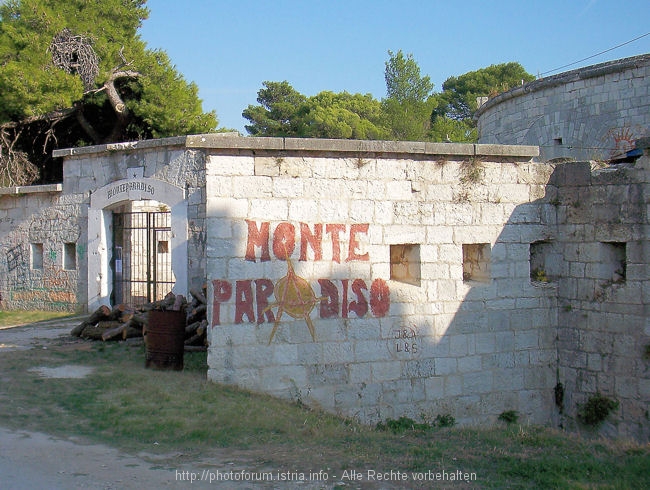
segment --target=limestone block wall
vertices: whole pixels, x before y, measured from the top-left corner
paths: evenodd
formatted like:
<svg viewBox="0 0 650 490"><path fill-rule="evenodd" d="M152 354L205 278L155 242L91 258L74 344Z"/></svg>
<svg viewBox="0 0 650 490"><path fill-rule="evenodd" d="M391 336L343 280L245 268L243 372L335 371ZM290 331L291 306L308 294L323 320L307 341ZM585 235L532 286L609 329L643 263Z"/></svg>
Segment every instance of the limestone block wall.
<svg viewBox="0 0 650 490"><path fill-rule="evenodd" d="M174 266L178 292L187 295L190 288L203 286L205 282L206 259L205 252L205 173L203 152L185 148L185 137L173 138L55 151L55 156L65 157L63 193L84 196L84 205L90 208L92 217L84 225L90 229L89 244L91 252L91 262L86 264L89 285L86 303L91 310L108 300L110 285L104 276L109 273L111 253L108 244L110 231L107 217L97 225L98 214L108 212L132 201L151 200L172 206L172 263L179 255L183 260ZM183 252L178 251L182 246Z"/></svg>
<svg viewBox="0 0 650 490"><path fill-rule="evenodd" d="M607 160L633 149L637 138L649 136L650 120L650 54L590 66L540 79L509 91L490 100L476 112L480 143L540 145L540 158L546 161L556 158L570 158L577 161Z"/></svg>
<svg viewBox="0 0 650 490"><path fill-rule="evenodd" d="M64 159L63 184L0 189L0 309L58 309L74 311L86 311L110 302L112 262L110 213L135 201L152 199L164 204L172 204L171 256L182 260L174 265L179 291L186 295L192 286L204 286L206 265L205 244L205 173L203 152L185 148L185 137L169 139L58 150L53 155Z"/></svg>
<svg viewBox="0 0 650 490"><path fill-rule="evenodd" d="M584 430L577 420L578 407L596 393L616 399L620 406L599 430L606 434L650 440L648 406L650 395L649 226L650 142L636 140L645 156L633 163L604 166L592 163L536 164L537 147L406 142L308 140L202 135L59 151L55 156L64 157L64 181L61 185L0 189L0 308L88 309L109 299L111 266L110 213L131 202L153 199L171 206L170 251L184 290L207 283L209 328L208 379L299 401L369 423L402 416L428 420L450 413L459 423L490 423L506 410L517 410L524 421Z"/></svg>
<svg viewBox="0 0 650 490"><path fill-rule="evenodd" d="M524 420L546 424L552 417L557 365L555 287L531 282L528 244L548 238L555 218L554 194L546 185L553 168L529 162L537 149L444 144L286 140L257 140L259 147L209 149L206 165L208 279L210 304L209 379L296 400L370 423L404 415L418 419L451 413L461 424L494 421L504 410L518 410ZM187 144L211 146L205 138Z"/></svg>
<svg viewBox="0 0 650 490"><path fill-rule="evenodd" d="M635 163L599 169L587 163L568 164L558 167L552 179L557 186L558 230L557 238L560 243L562 277L558 283L559 328L558 337L559 379L564 388L563 424L573 428L584 428L576 421L578 406L597 393L619 401L619 406L601 428L604 434L625 436L646 440L650 439L650 346L650 316L648 306L650 295L650 254L648 210L650 174L650 160L647 155Z"/></svg>
<svg viewBox="0 0 650 490"><path fill-rule="evenodd" d="M83 310L83 300L86 283L84 276L81 272L86 251L85 245L86 239L83 224L83 210L78 197L62 195L61 185L49 185L0 189L0 309L37 309L71 311Z"/></svg>

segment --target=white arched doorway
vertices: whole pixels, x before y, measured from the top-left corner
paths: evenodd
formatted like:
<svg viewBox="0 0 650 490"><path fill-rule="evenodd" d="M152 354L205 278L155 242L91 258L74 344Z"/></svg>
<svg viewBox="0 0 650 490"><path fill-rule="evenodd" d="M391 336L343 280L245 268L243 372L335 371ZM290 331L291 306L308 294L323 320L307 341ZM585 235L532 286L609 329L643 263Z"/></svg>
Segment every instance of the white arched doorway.
<svg viewBox="0 0 650 490"><path fill-rule="evenodd" d="M136 206L146 209L155 206L163 206L169 210L170 222L165 228L168 233L164 236L165 247L170 256L171 273L174 280L171 290L176 294L187 295L188 284L187 271L187 204L183 189L162 181L145 177L141 178L116 181L94 191L91 196L88 218L88 310L93 311L101 305L111 306L111 295L114 291L115 266L120 266L113 254L114 249L113 236L113 215Z"/></svg>

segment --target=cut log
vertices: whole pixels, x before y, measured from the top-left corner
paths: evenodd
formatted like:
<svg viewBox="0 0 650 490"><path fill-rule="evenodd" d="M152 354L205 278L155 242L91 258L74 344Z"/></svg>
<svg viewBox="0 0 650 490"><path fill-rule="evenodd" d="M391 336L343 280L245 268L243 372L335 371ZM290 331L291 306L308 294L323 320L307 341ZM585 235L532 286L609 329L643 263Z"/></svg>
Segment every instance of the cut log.
<svg viewBox="0 0 650 490"><path fill-rule="evenodd" d="M205 319L201 321L199 326L196 331L196 335L198 335L205 336L207 329L208 323Z"/></svg>
<svg viewBox="0 0 650 490"><path fill-rule="evenodd" d="M170 309L173 305L176 299L176 295L170 292L166 295L164 299L160 300L150 303L148 303L140 307L140 311L146 312L153 310L165 310Z"/></svg>
<svg viewBox="0 0 650 490"><path fill-rule="evenodd" d="M101 305L85 322L90 325L95 325L100 321L108 319L112 310L106 305Z"/></svg>
<svg viewBox="0 0 650 490"><path fill-rule="evenodd" d="M204 336L202 335L195 335L185 340L184 345L189 346L204 345L205 341Z"/></svg>
<svg viewBox="0 0 650 490"><path fill-rule="evenodd" d="M126 323L122 323L116 327L106 330L102 333L101 338L103 341L112 340L119 340L123 338L123 332L127 325Z"/></svg>
<svg viewBox="0 0 650 490"><path fill-rule="evenodd" d="M97 325L87 325L83 330L80 337L87 339L102 340L102 334L106 331L116 327L120 325L120 322L116 321L102 321L97 323Z"/></svg>
<svg viewBox="0 0 650 490"><path fill-rule="evenodd" d="M169 309L173 311L181 311L186 305L186 300L184 296L182 295L177 295L175 298L174 302L170 308Z"/></svg>
<svg viewBox="0 0 650 490"><path fill-rule="evenodd" d="M100 321L108 319L111 313L111 310L108 306L102 305L89 316L85 321L81 323L77 326L72 329L70 333L74 336L79 337L88 325L89 326L96 325Z"/></svg>
<svg viewBox="0 0 650 490"><path fill-rule="evenodd" d="M127 305L123 304L119 304L119 305L114 306L109 315L108 319L111 320L116 320L120 319L123 313L128 309Z"/></svg>
<svg viewBox="0 0 650 490"><path fill-rule="evenodd" d="M204 352L208 349L206 345L191 345L185 344L184 346L184 350L188 352Z"/></svg>
<svg viewBox="0 0 650 490"><path fill-rule="evenodd" d="M72 336L79 337L88 324L85 320L84 322L82 322L71 330L70 333Z"/></svg>
<svg viewBox="0 0 650 490"><path fill-rule="evenodd" d="M161 306L165 309L169 309L173 305L176 300L176 296L173 292L169 292L161 302Z"/></svg>
<svg viewBox="0 0 650 490"><path fill-rule="evenodd" d="M197 321L187 325L185 329L185 333L186 337L193 336L196 332L196 331L201 324L201 321Z"/></svg>
<svg viewBox="0 0 650 490"><path fill-rule="evenodd" d="M187 323L193 323L201 320L205 318L207 311L207 305L202 304L192 310L188 316Z"/></svg>
<svg viewBox="0 0 650 490"><path fill-rule="evenodd" d="M131 324L125 324L125 328L122 332L122 339L125 340L138 337L143 337L143 331L142 327L138 327Z"/></svg>
<svg viewBox="0 0 650 490"><path fill-rule="evenodd" d="M148 312L148 311L164 309L164 300L159 300L159 301L148 303L141 306L140 306L139 310L142 312Z"/></svg>
<svg viewBox="0 0 650 490"><path fill-rule="evenodd" d="M146 313L137 313L133 315L133 316L129 321L130 324L135 327L141 328L148 323L148 314Z"/></svg>
<svg viewBox="0 0 650 490"><path fill-rule="evenodd" d="M195 299L202 304L207 305L207 300L205 294L198 288L190 288L190 293L193 297Z"/></svg>
<svg viewBox="0 0 650 490"><path fill-rule="evenodd" d="M128 322L134 317L135 313L135 312L131 310L127 312L124 312L119 319L122 323L126 323Z"/></svg>

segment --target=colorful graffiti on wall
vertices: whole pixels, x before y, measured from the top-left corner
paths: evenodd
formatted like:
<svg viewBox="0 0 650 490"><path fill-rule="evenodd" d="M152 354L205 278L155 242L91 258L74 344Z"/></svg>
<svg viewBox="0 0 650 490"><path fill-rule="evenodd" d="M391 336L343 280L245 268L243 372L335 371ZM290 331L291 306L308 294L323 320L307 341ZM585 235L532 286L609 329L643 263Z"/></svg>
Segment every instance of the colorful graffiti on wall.
<svg viewBox="0 0 650 490"><path fill-rule="evenodd" d="M647 136L648 132L647 128L637 126L627 127L613 128L608 131L604 138L604 143L607 149L609 147L609 153L608 157L611 159L618 158L625 155L625 153L635 149L636 147L636 140Z"/></svg>
<svg viewBox="0 0 650 490"><path fill-rule="evenodd" d="M313 224L313 231L306 223L299 223L300 243L300 261L306 261L309 248L313 253L313 261L323 260L323 227L325 227L325 234L330 235L332 262L341 263L341 234L347 235L348 248L345 262L358 261L369 261L369 253L358 253L359 241L359 235L367 234L370 224L354 224L350 225L338 224ZM259 226L253 221L246 220L248 227L248 236L246 252L246 260L255 262L257 258L256 252L257 248L261 249L260 258L262 262L271 260L270 249L272 248L275 257L284 261L291 256L296 246L296 227L292 223L284 222L277 224L271 238L269 222L264 222Z"/></svg>
<svg viewBox="0 0 650 490"><path fill-rule="evenodd" d="M291 256L299 245L299 261L312 261L330 260L335 263L366 262L370 260L369 253L361 251L361 240L368 232L369 224L326 224L320 223L310 226L302 222L298 226L287 222L279 223L271 234L271 222L258 223L246 220L248 233L245 260L253 262L266 262L271 260L271 251L275 259L287 261L287 274L274 282L268 278L247 279L232 281L217 279L213 280L212 326L221 325L221 305L235 299L234 323L255 322L259 324L266 322L274 324L269 338L271 342L285 313L295 319L304 319L312 338L316 339L315 327L311 318L312 311L316 309L320 319L339 318L363 318L370 314L377 319L386 316L390 308L390 290L385 280L377 278L369 282L361 278L337 279L317 278L318 294L308 280L297 275L291 261ZM324 247L329 247L325 260ZM342 251L342 245L347 243L347 247Z"/></svg>
<svg viewBox="0 0 650 490"><path fill-rule="evenodd" d="M77 222L78 212L74 206L54 205L29 216L21 224L18 219L11 232L3 237L3 242L0 246L0 288L3 308L22 309L75 310L78 305L77 291L79 276L77 261L85 258L85 246L80 243L81 229ZM66 269L64 265L64 244L74 244L75 250L74 257Z"/></svg>

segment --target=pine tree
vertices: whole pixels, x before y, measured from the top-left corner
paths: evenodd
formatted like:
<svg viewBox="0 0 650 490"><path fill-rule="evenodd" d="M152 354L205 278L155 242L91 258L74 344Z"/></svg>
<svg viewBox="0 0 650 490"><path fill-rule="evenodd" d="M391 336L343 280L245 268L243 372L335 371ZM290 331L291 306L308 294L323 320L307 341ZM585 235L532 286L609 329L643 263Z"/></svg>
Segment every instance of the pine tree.
<svg viewBox="0 0 650 490"><path fill-rule="evenodd" d="M61 180L61 170L49 156L54 148L78 146L214 131L217 125L216 113L203 111L196 84L188 82L177 72L164 52L148 49L137 33L148 13L144 0L9 0L0 5L0 185L23 185L35 182L55 182Z"/></svg>

